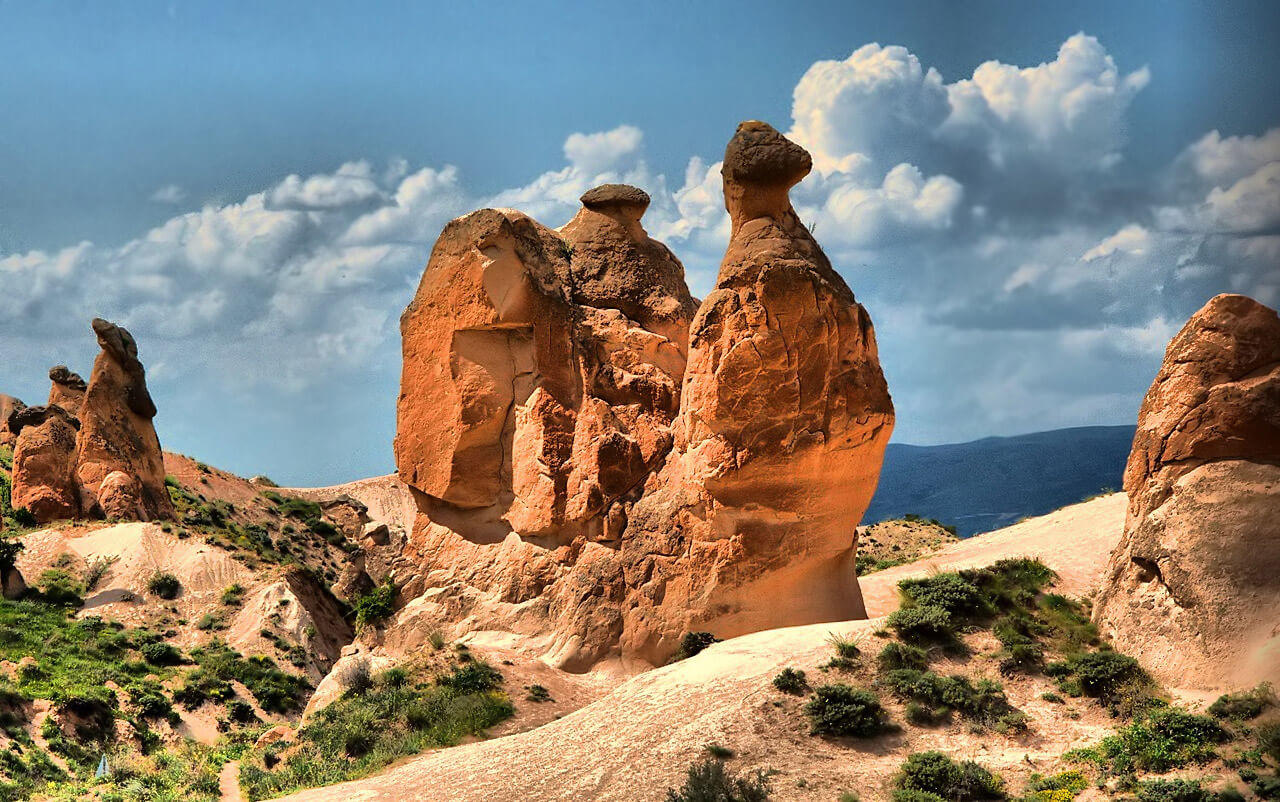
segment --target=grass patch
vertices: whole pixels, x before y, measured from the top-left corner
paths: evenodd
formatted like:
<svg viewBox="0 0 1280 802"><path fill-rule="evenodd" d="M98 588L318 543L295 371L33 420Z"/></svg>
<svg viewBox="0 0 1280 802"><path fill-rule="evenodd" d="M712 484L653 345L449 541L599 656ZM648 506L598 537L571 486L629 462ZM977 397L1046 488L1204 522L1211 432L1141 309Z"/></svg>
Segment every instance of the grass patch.
<svg viewBox="0 0 1280 802"><path fill-rule="evenodd" d="M1067 759L1093 763L1106 775L1131 776L1139 772L1164 772L1190 765L1208 762L1217 756L1216 746L1230 736L1214 718L1171 708L1157 710L1108 736L1095 747L1066 753Z"/></svg>
<svg viewBox="0 0 1280 802"><path fill-rule="evenodd" d="M515 713L506 695L493 690L470 692L442 683L410 684L404 675L390 676L384 672L364 692L349 692L317 713L298 733L298 741L286 757L279 754L286 746L277 743L253 750L242 765L241 783L250 800L269 798L303 788L325 785L365 776L404 756L415 754L431 748L454 745L467 736L480 733Z"/></svg>
<svg viewBox="0 0 1280 802"><path fill-rule="evenodd" d="M216 640L192 650L191 657L198 667L186 676L183 687L174 692L175 699L192 709L207 700L226 702L235 696L229 681L237 680L246 687L263 710L276 713L287 713L301 708L305 691L310 687L306 678L280 670L273 660L264 656L252 656L245 658L221 640Z"/></svg>

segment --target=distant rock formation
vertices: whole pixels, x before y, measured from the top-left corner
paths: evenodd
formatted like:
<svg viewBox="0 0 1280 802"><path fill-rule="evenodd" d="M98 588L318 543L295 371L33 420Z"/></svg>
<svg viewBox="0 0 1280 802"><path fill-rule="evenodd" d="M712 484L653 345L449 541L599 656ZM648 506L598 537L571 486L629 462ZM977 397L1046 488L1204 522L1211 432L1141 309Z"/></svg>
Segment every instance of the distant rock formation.
<svg viewBox="0 0 1280 802"><path fill-rule="evenodd" d="M16 397L0 394L0 446L13 446L16 440L16 433L9 428L8 420L13 413L27 407L24 403Z"/></svg>
<svg viewBox="0 0 1280 802"><path fill-rule="evenodd" d="M93 319L92 326L102 350L96 359L79 414L82 426L76 449L76 474L82 489L82 508L87 512L99 511L106 517L128 520L148 520L175 517L165 483L162 450L152 422L157 410L147 389L144 368L138 359L136 342L127 330L101 319Z"/></svg>
<svg viewBox="0 0 1280 802"><path fill-rule="evenodd" d="M74 458L79 422L59 406L32 406L15 412L8 419L17 437L12 474L11 503L14 508L26 508L41 522L77 517L80 510L79 490L74 473Z"/></svg>
<svg viewBox="0 0 1280 802"><path fill-rule="evenodd" d="M855 527L872 494L894 417L869 318L789 205L788 190L811 168L808 154L763 123L743 123L727 148L723 183L734 232L715 292L700 305L689 294L679 260L641 227L649 196L635 187L607 184L584 193L579 214L557 233L516 211L484 209L447 224L401 323L404 358L395 447L399 476L415 491L419 512L408 542L392 560L403 599L413 599L387 643L409 649L440 625L541 635L548 660L569 670L584 670L606 659L663 663L687 630L707 630L726 637L766 627L851 618L863 613L854 572ZM372 543L370 564L387 563Z"/></svg>
<svg viewBox="0 0 1280 802"><path fill-rule="evenodd" d="M12 494L14 506L28 508L40 523L81 516L133 520L149 520L175 517L165 484L162 451L151 420L157 412L146 387L145 372L137 357L137 345L127 330L97 318L92 325L102 351L96 359L89 384L62 365L51 369L50 404L27 409L10 417L16 439Z"/></svg>
<svg viewBox="0 0 1280 802"><path fill-rule="evenodd" d="M1280 320L1274 310L1241 295L1218 295L1197 312L1169 344L1163 363L1143 402L1125 478L1129 504L1124 538L1111 558L1107 579L1095 606L1095 619L1121 650L1132 654L1179 687L1217 688L1280 679L1280 533L1275 522L1280 521Z"/></svg>
<svg viewBox="0 0 1280 802"><path fill-rule="evenodd" d="M47 404L59 406L72 415L77 417L88 385L79 374L70 371L65 365L59 365L50 369L49 376L51 386Z"/></svg>

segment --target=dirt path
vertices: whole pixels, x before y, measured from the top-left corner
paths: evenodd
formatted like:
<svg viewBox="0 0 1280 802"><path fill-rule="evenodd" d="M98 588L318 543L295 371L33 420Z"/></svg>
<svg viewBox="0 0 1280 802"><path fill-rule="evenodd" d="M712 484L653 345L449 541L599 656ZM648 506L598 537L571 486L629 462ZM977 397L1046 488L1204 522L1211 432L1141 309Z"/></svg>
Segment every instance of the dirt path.
<svg viewBox="0 0 1280 802"><path fill-rule="evenodd" d="M240 765L239 761L231 761L223 765L219 775L220 802L242 802L243 799L239 783L239 771Z"/></svg>
<svg viewBox="0 0 1280 802"><path fill-rule="evenodd" d="M874 654L884 642L873 634L883 622L873 619L764 631L717 644L694 658L638 675L595 703L531 731L426 754L382 774L348 783L300 792L287 799L317 802L354 802L368 800L611 800L660 799L666 787L679 785L688 764L701 758L708 742L728 746L736 751L735 768L772 768L782 772L772 781L775 800L829 799L854 790L867 800L887 799L887 783L907 752L939 747L1015 775L1051 766L1065 750L1095 742L1112 725L1105 713L1087 706L1050 705L1038 696L1050 687L1044 678L1005 683L1011 700L1041 723L1035 732L1018 738L970 735L965 728L908 729L868 741L845 742L809 737L798 699L778 695L770 681L784 667L802 667L815 682L829 681L818 667L832 655L828 639L833 631L856 640L865 653ZM1124 497L1111 495L954 545L924 560L866 577L863 588L872 614L883 615L896 606L895 583L903 577L940 569L984 565L1006 556L1037 555L1061 575L1060 589L1078 595L1092 588L1124 526ZM975 658L975 671L990 671L989 662Z"/></svg>

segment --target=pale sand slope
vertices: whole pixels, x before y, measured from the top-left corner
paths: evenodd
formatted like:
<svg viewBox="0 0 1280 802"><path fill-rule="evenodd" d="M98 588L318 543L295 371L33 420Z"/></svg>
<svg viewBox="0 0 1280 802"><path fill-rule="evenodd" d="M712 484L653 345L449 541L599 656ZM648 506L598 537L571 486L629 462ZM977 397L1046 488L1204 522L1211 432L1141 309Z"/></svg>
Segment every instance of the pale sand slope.
<svg viewBox="0 0 1280 802"><path fill-rule="evenodd" d="M1106 714L1085 701L1053 706L1038 697L1052 686L1042 677L1006 681L1009 698L1036 722L1031 734L1017 738L968 734L964 724L938 729L906 728L903 732L864 741L828 740L809 736L799 699L779 695L770 682L782 667L803 668L817 685L830 679L816 668L833 654L827 639L833 631L855 638L866 655L874 655L884 641L872 634L883 622L872 620L804 626L756 633L717 644L696 657L637 676L594 703L536 729L501 738L428 753L371 778L295 794L294 800L591 800L661 800L667 787L680 785L687 765L703 757L706 743L717 743L735 749L734 769L778 769L772 784L775 799L833 799L842 791L858 791L864 800L887 799L890 779L908 752L936 748L979 761L1006 774L1017 789L1031 770L1050 770L1065 749L1096 742L1114 723ZM1117 493L955 544L923 561L867 576L862 585L871 612L881 616L896 606L894 587L899 579L933 570L985 565L1007 556L1038 556L1062 575L1060 588L1077 596L1092 590L1123 527L1125 497ZM992 661L975 657L967 669L976 674L994 674ZM870 683L866 673L842 678L858 686ZM894 721L902 722L900 707L890 705ZM995 645L978 643L976 649L990 651Z"/></svg>

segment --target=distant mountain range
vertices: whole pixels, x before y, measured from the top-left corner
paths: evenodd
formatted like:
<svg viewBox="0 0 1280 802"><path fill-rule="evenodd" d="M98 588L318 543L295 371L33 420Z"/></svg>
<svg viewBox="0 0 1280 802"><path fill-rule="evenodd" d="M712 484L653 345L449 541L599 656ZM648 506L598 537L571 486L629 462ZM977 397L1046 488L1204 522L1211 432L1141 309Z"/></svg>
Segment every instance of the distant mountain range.
<svg viewBox="0 0 1280 802"><path fill-rule="evenodd" d="M1135 426L1100 426L1063 429L1008 437L990 437L970 442L933 446L918 446L892 443L888 446L878 489L862 522L872 523L913 513L954 526L962 537L1006 526L1023 517L1043 514L1108 489L1120 491L1124 466L1132 443Z"/></svg>

